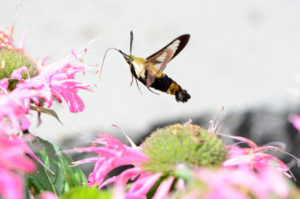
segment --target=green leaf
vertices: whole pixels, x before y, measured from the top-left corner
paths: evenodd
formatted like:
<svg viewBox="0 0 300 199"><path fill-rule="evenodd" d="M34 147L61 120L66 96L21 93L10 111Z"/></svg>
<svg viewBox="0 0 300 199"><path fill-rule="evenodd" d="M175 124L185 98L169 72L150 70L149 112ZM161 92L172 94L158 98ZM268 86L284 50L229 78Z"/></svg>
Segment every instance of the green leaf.
<svg viewBox="0 0 300 199"><path fill-rule="evenodd" d="M60 196L71 188L78 186L82 186L82 184L87 182L86 178L81 169L77 166L71 167L72 159L61 151L58 147L38 137L33 141L28 143L29 146L35 154L50 170L54 172L54 175L46 168L40 164L37 163L37 171L33 174L26 176L26 182L27 188L31 191L33 195L37 195L42 192L46 191L50 191Z"/></svg>
<svg viewBox="0 0 300 199"><path fill-rule="evenodd" d="M76 187L69 190L71 191L69 191L63 195L61 199L110 199L111 197L111 193L107 191L101 191L96 189L96 187L92 188L94 187L81 186L83 187Z"/></svg>
<svg viewBox="0 0 300 199"><path fill-rule="evenodd" d="M43 107L39 107L31 105L30 104L30 109L36 111L40 113L44 113L52 116L58 120L61 124L63 124L59 118L57 114L54 110Z"/></svg>

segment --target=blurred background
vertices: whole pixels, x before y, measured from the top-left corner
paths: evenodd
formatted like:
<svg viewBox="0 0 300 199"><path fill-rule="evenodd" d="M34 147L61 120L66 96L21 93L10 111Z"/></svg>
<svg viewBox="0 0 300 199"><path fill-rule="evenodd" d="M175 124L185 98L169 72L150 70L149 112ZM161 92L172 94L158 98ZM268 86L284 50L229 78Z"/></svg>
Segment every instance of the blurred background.
<svg viewBox="0 0 300 199"><path fill-rule="evenodd" d="M71 49L83 49L92 39L99 38L88 49L87 55L83 57L86 64L92 64L91 71L77 78L97 85L93 92L83 91L79 93L86 105L84 112L75 114L70 113L65 102L54 106L64 126L48 115L41 116L45 125L31 127L32 132L59 145L66 147L73 147L64 144L72 137L87 145L100 130L117 135L121 135L111 124L118 124L136 141L158 126L175 122L183 122L191 118L194 122L208 126L210 120L224 105L226 113L224 132L241 134L263 143L274 140L285 142L291 148L300 140L299 135L290 125L287 120L287 114L299 112L300 88L300 0L229 0L191 1L157 0L147 1L133 0L129 1L119 0L88 0L84 1L58 0L45 1L25 0L21 1L16 17L17 1L1 0L0 27L5 28L15 21L14 41L18 43L24 30L28 30L24 51L33 58L39 59L50 55L49 63L62 58L71 53ZM131 29L134 33L133 52L135 56L146 57L160 49L176 37L185 33L191 34L190 42L178 56L168 64L164 72L190 93L191 99L185 104L176 102L175 97L162 93L156 96L140 84L142 95L135 84L130 87L131 75L129 69L121 55L112 51L107 54L101 80L95 73L97 65L102 62L105 50L111 46L129 53L129 33ZM294 148L294 153L300 153ZM33 114L33 119L37 116Z"/></svg>

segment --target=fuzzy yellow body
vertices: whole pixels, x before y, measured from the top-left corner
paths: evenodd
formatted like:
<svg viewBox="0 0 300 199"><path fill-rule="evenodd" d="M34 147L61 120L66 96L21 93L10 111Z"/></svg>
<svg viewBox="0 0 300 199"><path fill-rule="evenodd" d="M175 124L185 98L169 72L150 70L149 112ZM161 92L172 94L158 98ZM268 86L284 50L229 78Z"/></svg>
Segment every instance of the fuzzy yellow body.
<svg viewBox="0 0 300 199"><path fill-rule="evenodd" d="M132 63L133 66L137 77L146 78L145 73L146 75L146 68L148 68L148 72L151 72L151 75L155 75L156 78L161 78L163 75L164 74L160 71L159 73L158 70L152 63L147 63L147 60L145 59L140 57L136 57L132 55L129 55L130 59L133 60Z"/></svg>
<svg viewBox="0 0 300 199"><path fill-rule="evenodd" d="M146 79L146 71L152 74L147 74L154 76L155 74L155 79L158 79L163 78L164 75L163 72L159 71L158 70L151 62L147 62L147 59L142 58L140 57L136 57L132 55L129 55L129 57L132 61L131 60L132 65L134 68L135 73L138 78ZM174 81L173 81L165 92L172 95L174 95L182 88Z"/></svg>

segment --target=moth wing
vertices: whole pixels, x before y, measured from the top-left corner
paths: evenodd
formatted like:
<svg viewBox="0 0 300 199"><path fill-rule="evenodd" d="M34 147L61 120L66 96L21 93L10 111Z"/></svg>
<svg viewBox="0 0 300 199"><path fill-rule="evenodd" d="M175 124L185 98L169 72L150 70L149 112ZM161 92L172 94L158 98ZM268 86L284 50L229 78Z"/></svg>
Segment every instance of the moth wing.
<svg viewBox="0 0 300 199"><path fill-rule="evenodd" d="M178 54L179 54L184 47L185 47L188 42L190 38L190 36L189 34L185 34L178 37L172 41L160 50L150 56L146 58L147 62L149 62L153 64L159 71L163 71L167 63L171 60Z"/></svg>
<svg viewBox="0 0 300 199"><path fill-rule="evenodd" d="M171 60L185 47L189 40L190 36L189 34L185 34L178 37L172 41L160 50L147 58L146 59L145 65L148 72L147 87L148 87L153 83L155 79L155 75L165 69L167 63ZM151 72L154 71L149 67L153 65L156 69L155 73Z"/></svg>

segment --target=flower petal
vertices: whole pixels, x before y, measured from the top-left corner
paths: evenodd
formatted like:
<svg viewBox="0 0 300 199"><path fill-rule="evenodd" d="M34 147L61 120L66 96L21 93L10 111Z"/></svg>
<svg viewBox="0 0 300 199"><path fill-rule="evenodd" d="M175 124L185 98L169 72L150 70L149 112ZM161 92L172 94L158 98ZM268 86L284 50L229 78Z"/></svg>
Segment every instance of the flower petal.
<svg viewBox="0 0 300 199"><path fill-rule="evenodd" d="M154 197L152 198L155 199L162 199L167 198L167 196L175 178L173 176L169 177L166 181L165 179L160 185L155 193Z"/></svg>

